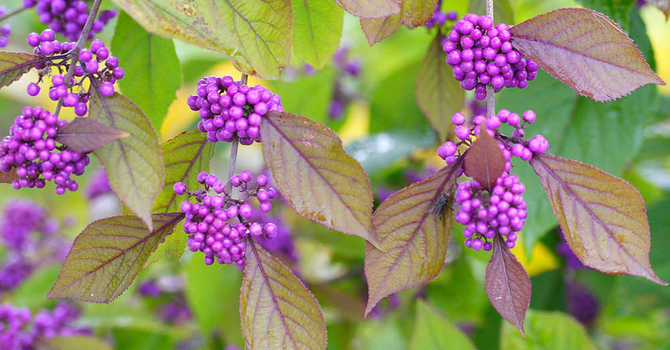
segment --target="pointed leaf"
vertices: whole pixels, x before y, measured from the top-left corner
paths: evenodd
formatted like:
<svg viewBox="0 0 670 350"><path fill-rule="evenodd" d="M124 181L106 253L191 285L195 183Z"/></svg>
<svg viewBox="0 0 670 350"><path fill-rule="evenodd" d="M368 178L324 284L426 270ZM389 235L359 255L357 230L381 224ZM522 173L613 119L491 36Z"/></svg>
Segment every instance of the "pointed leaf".
<svg viewBox="0 0 670 350"><path fill-rule="evenodd" d="M467 336L457 327L444 318L439 311L433 308L422 301L418 301L416 310L416 314L414 330L409 350L449 350L453 349L466 350L475 350L475 347Z"/></svg>
<svg viewBox="0 0 670 350"><path fill-rule="evenodd" d="M152 230L151 211L155 199L162 189L165 176L165 169L162 158L162 154L158 141L158 137L151 123L140 109L130 100L126 97L117 93L109 98L102 97L96 89L92 89L89 117L94 120L130 134L130 136L113 141L102 148L96 149L94 153L104 165L108 174L110 185L121 201L144 221L149 229Z"/></svg>
<svg viewBox="0 0 670 350"><path fill-rule="evenodd" d="M658 284L668 285L654 273L649 262L650 242L650 233L644 200L636 189L625 181L587 164L549 154L533 157L530 163L537 174L550 200L553 211L572 250L585 265L603 272L613 274L628 274L646 278Z"/></svg>
<svg viewBox="0 0 670 350"><path fill-rule="evenodd" d="M282 69L289 64L291 54L293 17L291 11L291 0L234 0L212 1L205 0L183 1L133 0L113 0L116 4L143 26L147 31L167 37L172 37L231 56L237 66L248 73L271 79L277 79Z"/></svg>
<svg viewBox="0 0 670 350"><path fill-rule="evenodd" d="M14 181L19 179L19 178L16 173L16 168L12 168L9 172L4 172L0 171L0 183L12 184Z"/></svg>
<svg viewBox="0 0 670 350"><path fill-rule="evenodd" d="M274 182L290 206L302 216L340 232L359 236L375 244L371 221L373 200L369 180L360 164L345 152L338 136L326 126L301 116L285 113L270 112L261 124L262 145L265 162L271 171Z"/></svg>
<svg viewBox="0 0 670 350"><path fill-rule="evenodd" d="M443 36L437 35L429 47L417 75L415 91L417 104L430 121L432 126L438 133L440 137L440 142L446 140L451 125L451 116L455 113L461 110L464 104L465 96L464 91L453 77L451 67L444 62L444 54L441 43Z"/></svg>
<svg viewBox="0 0 670 350"><path fill-rule="evenodd" d="M0 88L9 85L20 78L24 74L40 62L44 60L37 55L26 53L0 52Z"/></svg>
<svg viewBox="0 0 670 350"><path fill-rule="evenodd" d="M159 213L178 212L181 201L174 191L172 186L177 182L183 182L189 188L194 188L198 186L197 179L198 172L209 171L209 162L213 155L214 143L207 141L206 134L196 129L179 134L161 145L162 152L164 156L166 173L165 184L154 205L153 213ZM166 258L178 260L182 255L186 247L187 237L182 226L175 228L175 233L167 237L165 242L160 245L156 253L152 255L152 260Z"/></svg>
<svg viewBox="0 0 670 350"><path fill-rule="evenodd" d="M366 309L366 316L380 300L389 295L405 290L422 286L434 279L438 276L444 265L452 225L451 204L443 202L451 199L450 191L455 184L460 162L449 167L445 167L427 179L413 184L389 196L377 209L373 217L373 222L379 242L380 250L369 244L366 245L365 270L368 286L368 303Z"/></svg>
<svg viewBox="0 0 670 350"><path fill-rule="evenodd" d="M371 46L386 39L395 33L401 25L401 14L395 14L390 16L381 18L361 18L360 22L362 29L365 34L369 44Z"/></svg>
<svg viewBox="0 0 670 350"><path fill-rule="evenodd" d="M597 101L609 101L626 95L639 87L649 84L665 84L663 80L653 71L633 42L621 28L606 16L590 9L571 8L555 10L533 18L515 26L510 29L513 45L526 56L533 59L543 69L572 88L580 94L592 98Z"/></svg>
<svg viewBox="0 0 670 350"><path fill-rule="evenodd" d="M566 314L558 312L535 311L529 310L526 323L526 333L525 338L508 324L504 322L500 338L500 350L534 350L538 349L549 350L594 350L598 349L592 343L586 330L573 318Z"/></svg>
<svg viewBox="0 0 670 350"><path fill-rule="evenodd" d="M181 67L173 41L148 32L123 11L117 20L111 51L118 57L125 70L125 75L133 79L119 79L119 84L124 94L133 100L147 115L156 129L160 129L161 125L170 105L176 98L176 91L180 88L182 81Z"/></svg>
<svg viewBox="0 0 670 350"><path fill-rule="evenodd" d="M482 124L480 131L479 136L468 150L465 159L465 171L467 175L471 177L482 185L490 189L495 185L497 179L501 176L505 169L505 160L503 154L496 141L491 137Z"/></svg>
<svg viewBox="0 0 670 350"><path fill-rule="evenodd" d="M68 148L77 152L90 152L104 146L110 142L130 136L129 134L107 125L96 121L90 118L77 117L71 122L60 128L56 140L67 146Z"/></svg>
<svg viewBox="0 0 670 350"><path fill-rule="evenodd" d="M400 12L401 8L400 0L335 0L338 5L351 14L357 17L364 18L380 18L389 16Z"/></svg>
<svg viewBox="0 0 670 350"><path fill-rule="evenodd" d="M298 58L318 69L322 68L326 63L330 62L332 56L338 48L342 33L344 11L331 0L291 0L294 21L293 42L293 51Z"/></svg>
<svg viewBox="0 0 670 350"><path fill-rule="evenodd" d="M411 28L421 26L427 22L432 17L438 2L437 0L404 0L402 3L401 15L402 13L402 23Z"/></svg>
<svg viewBox="0 0 670 350"><path fill-rule="evenodd" d="M514 17L514 11L511 5L509 0L495 0L494 3L494 18L496 23L505 23L509 25L516 23ZM487 0L470 0L468 2L468 6L467 13L486 14L486 6Z"/></svg>
<svg viewBox="0 0 670 350"><path fill-rule="evenodd" d="M530 304L531 295L532 291L530 278L525 270L508 248L500 235L497 235L494 241L494 250L490 261L486 269L486 292L490 302L502 317L516 327L524 335L524 318Z"/></svg>
<svg viewBox="0 0 670 350"><path fill-rule="evenodd" d="M80 301L103 303L109 303L125 291L143 268L150 255L162 241L185 216L181 213L170 213L166 214L153 214L156 228L152 231L147 230L142 221L134 216L118 216L95 221L84 229L75 239L56 281L47 296L51 298L68 298Z"/></svg>
<svg viewBox="0 0 670 350"><path fill-rule="evenodd" d="M38 350L66 350L79 349L112 350L113 348L107 343L95 337L82 335L78 335L76 336L58 336L46 339L38 340L36 348Z"/></svg>
<svg viewBox="0 0 670 350"><path fill-rule="evenodd" d="M240 295L240 313L242 321L243 335L247 349L252 350L279 349L306 350L326 349L327 340L325 319L317 300L289 267L273 256L254 240L250 240L247 245L246 256L246 264L244 269Z"/></svg>

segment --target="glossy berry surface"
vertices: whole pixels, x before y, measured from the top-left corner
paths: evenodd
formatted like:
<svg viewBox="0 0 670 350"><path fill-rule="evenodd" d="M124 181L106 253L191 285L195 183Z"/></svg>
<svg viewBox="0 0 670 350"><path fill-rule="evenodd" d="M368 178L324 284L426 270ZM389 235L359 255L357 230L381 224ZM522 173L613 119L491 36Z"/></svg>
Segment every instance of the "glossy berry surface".
<svg viewBox="0 0 670 350"><path fill-rule="evenodd" d="M87 1L73 0L37 0L37 2L32 1L24 2L24 7L32 7L34 6L41 22L49 26L50 29L57 33L61 34L71 41L76 41L80 36L88 18L90 9ZM117 14L117 10L105 10L100 13L97 19L93 22L91 30L87 40L92 40Z"/></svg>

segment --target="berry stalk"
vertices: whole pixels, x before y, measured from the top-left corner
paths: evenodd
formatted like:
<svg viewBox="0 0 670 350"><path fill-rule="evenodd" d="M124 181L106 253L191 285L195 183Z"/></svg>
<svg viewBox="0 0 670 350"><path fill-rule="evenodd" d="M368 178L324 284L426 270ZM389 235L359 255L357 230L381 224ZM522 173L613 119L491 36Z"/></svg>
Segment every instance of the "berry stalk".
<svg viewBox="0 0 670 350"><path fill-rule="evenodd" d="M488 83L486 87L487 95L488 96L487 103L487 116L496 115L495 102L495 93L492 84ZM494 9L493 0L487 0L486 15L490 17L494 24Z"/></svg>
<svg viewBox="0 0 670 350"><path fill-rule="evenodd" d="M228 184L226 189L229 194L231 190L231 185L230 181L235 173L237 153L238 151L239 142L237 137L235 137L232 142L231 146L231 150L229 162L228 173ZM246 73L242 73L241 80L242 84L246 85L248 81L248 76Z"/></svg>
<svg viewBox="0 0 670 350"><path fill-rule="evenodd" d="M70 87L75 71L75 67L79 62L79 54L83 47L92 29L93 24L98 13L102 0L95 0L91 9L85 25L75 46L70 53L71 62L65 77L65 82L66 86ZM61 98L54 112L57 117L63 104L63 98Z"/></svg>

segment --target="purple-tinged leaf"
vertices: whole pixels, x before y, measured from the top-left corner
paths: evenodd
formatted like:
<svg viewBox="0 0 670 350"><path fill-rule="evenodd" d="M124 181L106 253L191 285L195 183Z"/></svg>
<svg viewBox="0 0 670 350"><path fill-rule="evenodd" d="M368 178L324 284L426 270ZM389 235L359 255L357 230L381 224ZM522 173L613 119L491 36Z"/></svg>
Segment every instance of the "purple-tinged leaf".
<svg viewBox="0 0 670 350"><path fill-rule="evenodd" d="M402 21L407 27L412 28L424 25L432 17L438 2L437 0L403 0L401 9Z"/></svg>
<svg viewBox="0 0 670 350"><path fill-rule="evenodd" d="M243 336L247 350L283 349L288 350L325 350L327 344L326 323L318 301L287 265L273 256L254 240L250 240L247 245L246 254L246 264L244 268L240 294L240 311Z"/></svg>
<svg viewBox="0 0 670 350"><path fill-rule="evenodd" d="M118 216L99 220L92 223L81 232L74 241L56 281L46 297L52 298L66 298L82 301L101 303L109 303L120 295L127 289L143 268L148 258L155 249L184 217L182 213L153 214L155 226L153 231L148 230L140 218L133 216Z"/></svg>
<svg viewBox="0 0 670 350"><path fill-rule="evenodd" d="M533 158L530 163L538 176L550 200L552 208L570 247L584 265L609 274L627 274L643 277L662 285L668 285L653 272L649 260L650 244L650 232L644 200L636 189L625 181L590 165L549 154L543 154Z"/></svg>
<svg viewBox="0 0 670 350"><path fill-rule="evenodd" d="M443 36L437 35L430 45L424 58L417 74L415 90L416 100L417 104L430 121L432 126L438 133L441 141L446 140L451 126L451 116L462 109L464 103L465 97L464 91L453 77L453 73L451 67L444 62L444 54L441 43Z"/></svg>
<svg viewBox="0 0 670 350"><path fill-rule="evenodd" d="M524 335L524 318L530 304L532 290L530 278L525 270L508 248L500 235L497 235L494 241L494 250L490 261L486 269L486 293L492 305L502 317L516 327Z"/></svg>
<svg viewBox="0 0 670 350"><path fill-rule="evenodd" d="M165 176L165 168L162 154L158 141L158 136L151 123L140 108L126 97L117 93L113 96L108 98L102 97L95 88L91 91L89 118L130 134L130 136L113 141L101 148L96 149L94 153L104 165L108 174L110 185L121 201L131 210L146 223L148 228L152 230L151 214L155 199L162 190Z"/></svg>
<svg viewBox="0 0 670 350"><path fill-rule="evenodd" d="M335 0L337 4L345 10L356 17L365 18L383 18L400 12L401 8L401 0Z"/></svg>
<svg viewBox="0 0 670 350"><path fill-rule="evenodd" d="M16 168L12 168L9 172L4 172L0 171L0 183L12 184L14 181L19 179L19 178L16 173Z"/></svg>
<svg viewBox="0 0 670 350"><path fill-rule="evenodd" d="M26 53L0 52L0 88L9 85L18 79L36 65L44 60L37 55Z"/></svg>
<svg viewBox="0 0 670 350"><path fill-rule="evenodd" d="M183 182L189 188L195 188L200 186L197 182L197 174L203 171L209 171L209 163L214 151L214 143L207 141L206 134L196 129L179 134L161 145L162 152L164 157L166 170L165 185L155 201L153 212L160 213L177 212L181 203L185 198L178 198L173 189L173 185L177 182ZM183 227L175 227L175 233L167 237L165 241L152 256L151 261L167 258L178 260L186 248L187 236L183 231Z"/></svg>
<svg viewBox="0 0 670 350"><path fill-rule="evenodd" d="M176 1L154 0L114 0L115 3L148 31L166 37L176 38L230 56L236 67L249 74L257 75L269 79L277 79L284 68L290 63L292 43L293 19L290 0L223 0L219 1L203 0Z"/></svg>
<svg viewBox="0 0 670 350"><path fill-rule="evenodd" d="M55 139L68 147L68 148L77 152L90 152L104 146L110 142L129 136L129 134L112 127L89 118L78 117L60 129Z"/></svg>
<svg viewBox="0 0 670 350"><path fill-rule="evenodd" d="M306 117L287 113L270 112L261 124L262 146L265 162L271 171L274 182L289 205L297 211L299 215L324 225L334 230L361 237L376 245L376 241L372 228L372 208L373 200L368 177L359 163L345 152L340 139L331 129Z"/></svg>
<svg viewBox="0 0 670 350"><path fill-rule="evenodd" d="M401 18L400 14L395 14L390 16L382 18L361 18L360 21L361 27L367 38L369 45L371 46L386 39L395 33L401 25Z"/></svg>
<svg viewBox="0 0 670 350"><path fill-rule="evenodd" d="M505 168L505 160L503 154L495 140L488 133L482 124L479 135L467 152L464 165L466 174L471 177L485 187L490 189L495 185L496 181L502 174Z"/></svg>
<svg viewBox="0 0 670 350"><path fill-rule="evenodd" d="M366 309L366 315L386 296L405 290L423 286L438 276L444 265L452 224L451 205L443 200L449 200L461 164L457 163L451 166L445 167L425 180L413 184L390 195L376 210L373 217L373 222L379 242L379 249L370 244L366 244L365 270L368 286L368 303Z"/></svg>
<svg viewBox="0 0 670 350"><path fill-rule="evenodd" d="M581 95L589 97L597 101L609 101L626 95L639 87L649 84L666 84L663 80L652 70L634 43L620 27L605 15L589 9L570 8L555 10L528 20L511 28L513 46L533 60L546 71L569 86Z"/></svg>

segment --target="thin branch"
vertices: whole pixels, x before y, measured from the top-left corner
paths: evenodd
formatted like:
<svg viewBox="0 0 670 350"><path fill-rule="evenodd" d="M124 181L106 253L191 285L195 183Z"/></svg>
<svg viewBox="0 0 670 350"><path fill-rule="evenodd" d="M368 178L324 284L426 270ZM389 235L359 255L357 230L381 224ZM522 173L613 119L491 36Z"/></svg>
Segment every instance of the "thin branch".
<svg viewBox="0 0 670 350"><path fill-rule="evenodd" d="M0 22L2 22L24 11L28 9L29 8L23 7L22 7L8 13L1 17L0 18Z"/></svg>
<svg viewBox="0 0 670 350"><path fill-rule="evenodd" d="M491 84L489 83L486 88L487 96L487 116L496 115L495 98L495 92ZM486 13L487 16L491 17L492 21L494 18L494 5L493 0L487 0Z"/></svg>
<svg viewBox="0 0 670 350"><path fill-rule="evenodd" d="M237 137L234 137L231 145L231 149L228 170L228 178L226 188L226 193L232 195L231 191L232 189L232 185L231 180L235 173L237 154L238 153L239 141ZM242 84L246 85L248 81L248 76L246 73L242 73L241 80Z"/></svg>
<svg viewBox="0 0 670 350"><path fill-rule="evenodd" d="M75 67L79 62L79 54L85 43L91 31L93 23L98 13L102 0L95 0L95 1L89 13L87 20L78 40L74 48L70 51L69 55L71 60L68 70L65 77L65 82L66 86L71 87L71 82L75 71ZM62 106L63 101L62 97L59 101L54 114L58 115Z"/></svg>

